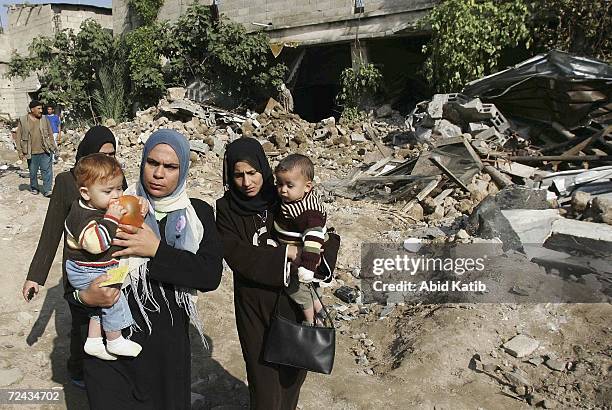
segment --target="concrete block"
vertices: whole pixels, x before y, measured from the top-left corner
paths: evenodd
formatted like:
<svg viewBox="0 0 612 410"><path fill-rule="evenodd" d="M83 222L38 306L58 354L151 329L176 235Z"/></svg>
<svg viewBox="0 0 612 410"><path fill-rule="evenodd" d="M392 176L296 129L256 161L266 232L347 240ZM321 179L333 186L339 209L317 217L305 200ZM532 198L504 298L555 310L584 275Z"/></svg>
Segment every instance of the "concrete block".
<svg viewBox="0 0 612 410"><path fill-rule="evenodd" d="M490 128L491 127L481 122L472 122L468 124L470 134L475 135Z"/></svg>

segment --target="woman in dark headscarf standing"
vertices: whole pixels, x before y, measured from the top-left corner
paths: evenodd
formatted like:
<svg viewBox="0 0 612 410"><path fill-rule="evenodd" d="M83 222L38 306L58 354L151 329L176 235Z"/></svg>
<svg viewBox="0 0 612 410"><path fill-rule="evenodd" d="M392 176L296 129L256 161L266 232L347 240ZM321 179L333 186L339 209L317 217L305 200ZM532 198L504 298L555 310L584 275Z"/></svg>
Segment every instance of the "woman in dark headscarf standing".
<svg viewBox="0 0 612 410"><path fill-rule="evenodd" d="M80 197L72 169L57 175L48 207L38 245L30 266L23 288L23 296L27 302L39 292L39 285L44 285L48 276L50 268L55 256L59 242L64 230L64 223L73 201ZM85 326L84 332L86 336L86 327L89 321L86 310L82 307L69 304L72 318L71 325L70 356L68 360L68 369L72 382L79 387L83 387L82 361L85 354L83 350L84 340L81 328ZM111 130L103 126L94 126L88 130L77 148L76 161L87 155L100 152L111 156L115 156L116 146L116 140ZM64 289L67 293L71 293L73 289L67 280L65 268L65 258L63 258L62 268ZM30 291L34 294L29 296Z"/></svg>
<svg viewBox="0 0 612 410"><path fill-rule="evenodd" d="M189 164L189 142L175 130L162 129L152 133L144 147L140 171L140 179L132 193L146 199L149 204L149 212L142 227L138 228L120 224L121 231L113 243L125 248L113 254L114 257L126 256L131 280L127 299L138 330L133 333L131 339L142 346L142 352L135 358L120 357L114 361L105 361L91 356L85 359L84 370L90 409L169 410L189 409L191 405L191 349L188 324L191 320L204 340L193 296L196 290L203 292L214 290L220 285L222 266L222 250L215 225L213 208L202 200L188 197L186 189ZM91 299L101 289L91 285L87 290L80 291L76 298L92 306Z"/></svg>
<svg viewBox="0 0 612 410"><path fill-rule="evenodd" d="M273 218L278 202L272 171L260 143L253 138L240 138L227 146L224 164L224 175L225 195L217 201L217 227L223 240L225 258L234 275L234 296L236 323L243 355L246 365L251 409L264 410L284 410L295 409L298 402L300 389L306 377L306 371L286 366L280 366L262 361L265 337L280 289L288 284L287 262L296 259L298 252L297 247L289 245L277 246L269 234L273 231ZM295 320L302 314L296 304L289 301L285 293L281 292L279 309L285 317Z"/></svg>

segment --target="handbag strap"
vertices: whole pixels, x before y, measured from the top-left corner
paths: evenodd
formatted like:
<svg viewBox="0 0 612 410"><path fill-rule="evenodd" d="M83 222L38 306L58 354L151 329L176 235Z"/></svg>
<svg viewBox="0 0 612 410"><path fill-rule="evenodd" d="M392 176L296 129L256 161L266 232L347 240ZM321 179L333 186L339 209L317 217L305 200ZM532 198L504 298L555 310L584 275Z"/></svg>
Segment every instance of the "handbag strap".
<svg viewBox="0 0 612 410"><path fill-rule="evenodd" d="M312 297L312 293L314 293L321 304L322 308L325 313L325 320L328 321L331 328L335 329L333 321L327 308L316 290L312 288L313 284L311 283L307 283L311 291L311 298L313 298L314 303L314 298ZM277 297L275 302L274 313L275 315L279 315L279 303L281 292L285 292L282 287L277 293Z"/></svg>
<svg viewBox="0 0 612 410"><path fill-rule="evenodd" d="M313 293L317 296L317 298L321 304L322 308L322 309L325 313L325 320L329 322L330 327L335 329L335 327L332 320L329 312L327 308L323 302L320 296L314 287L312 283L308 283L308 285L311 291L311 298ZM314 303L314 299L313 297L313 301Z"/></svg>

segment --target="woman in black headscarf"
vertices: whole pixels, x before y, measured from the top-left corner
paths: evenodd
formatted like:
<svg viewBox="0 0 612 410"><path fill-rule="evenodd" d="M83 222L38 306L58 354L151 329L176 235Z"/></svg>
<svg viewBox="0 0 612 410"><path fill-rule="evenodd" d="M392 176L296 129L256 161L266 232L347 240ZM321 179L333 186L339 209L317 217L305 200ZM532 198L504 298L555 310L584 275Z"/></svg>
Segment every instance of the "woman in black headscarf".
<svg viewBox="0 0 612 410"><path fill-rule="evenodd" d="M268 329L279 291L288 284L287 262L298 258L297 247L289 245L277 246L269 234L273 229L273 218L278 202L272 171L260 143L256 139L242 138L227 145L223 175L226 194L217 201L217 228L223 240L225 258L234 275L234 296L236 323L244 359L246 364L251 409L272 410L296 409L300 390L306 376L306 371L286 366L280 366L263 361L264 337ZM279 300L279 308L285 317L297 320L301 313L297 305L289 301L283 291Z"/></svg>
<svg viewBox="0 0 612 410"><path fill-rule="evenodd" d="M35 254L30 265L28 273L22 289L24 299L29 302L39 291L39 285L44 285L48 276L50 268L55 256L59 242L64 230L64 223L73 201L80 197L73 172L74 168L57 175L38 244ZM70 349L70 356L68 360L68 369L72 382L79 387L84 387L83 381L82 362L84 355L83 347L85 341L82 337L81 327L87 326L89 319L85 309L69 303L72 319ZM76 161L87 155L100 152L111 156L115 156L116 146L116 140L111 130L103 126L94 126L88 130L77 148ZM62 269L64 289L68 295L73 290L67 280L65 269L65 258L63 258Z"/></svg>

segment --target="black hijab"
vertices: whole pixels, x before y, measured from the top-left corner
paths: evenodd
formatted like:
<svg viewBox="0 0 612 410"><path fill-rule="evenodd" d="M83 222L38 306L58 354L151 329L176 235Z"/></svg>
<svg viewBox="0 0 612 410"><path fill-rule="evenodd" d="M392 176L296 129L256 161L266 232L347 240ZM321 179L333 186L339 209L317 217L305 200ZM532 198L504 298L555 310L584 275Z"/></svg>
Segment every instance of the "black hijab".
<svg viewBox="0 0 612 410"><path fill-rule="evenodd" d="M232 210L241 215L245 216L259 214L276 205L278 199L274 182L273 174L266 156L261 145L256 139L250 138L240 138L227 145L224 158L223 167L223 181L226 191L225 195ZM263 175L263 184L261 189L256 196L250 198L243 194L235 184L233 177L234 167L237 162L246 162Z"/></svg>
<svg viewBox="0 0 612 410"><path fill-rule="evenodd" d="M116 141L114 135L110 129L104 126L97 125L92 127L86 132L84 137L78 146L76 156L76 163L83 157L94 153L98 153L102 146L107 143L111 143L116 150Z"/></svg>

